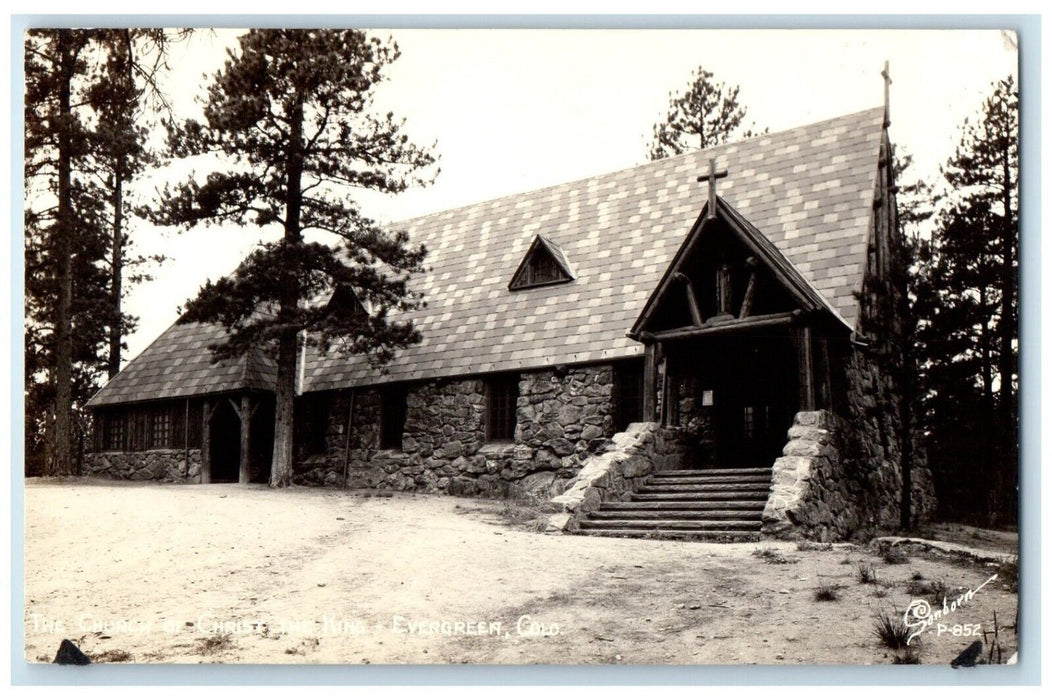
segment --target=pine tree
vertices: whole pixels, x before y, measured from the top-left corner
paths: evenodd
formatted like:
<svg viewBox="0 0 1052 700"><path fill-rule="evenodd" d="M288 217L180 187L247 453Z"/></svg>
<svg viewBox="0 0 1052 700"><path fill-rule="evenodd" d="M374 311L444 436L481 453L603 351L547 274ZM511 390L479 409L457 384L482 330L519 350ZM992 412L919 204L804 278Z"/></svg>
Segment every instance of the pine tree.
<svg viewBox="0 0 1052 700"><path fill-rule="evenodd" d="M395 349L420 341L412 322L391 319L391 313L416 308L421 303L408 286L408 275L422 270L425 249L411 246L405 232L390 234L362 214L351 195L360 188L394 194L431 180L432 153L409 142L394 114L373 115L373 92L388 65L398 57L397 46L356 30L251 30L245 34L207 90L203 123L192 120L171 129L170 142L175 156L222 154L218 169L202 181L194 179L164 190L155 221L187 228L206 222L225 222L261 228L276 225L283 232L279 241L260 245L231 276L206 284L187 305L183 321L220 322L228 331L227 339L214 348L217 356L237 356L252 348L266 348L278 361L271 486L280 487L290 484L297 339L301 332L324 352L339 344L343 352L366 355L379 366L390 359ZM312 305L308 302L328 290L349 290L361 304ZM305 240L307 231L317 232L333 243Z"/></svg>
<svg viewBox="0 0 1052 700"><path fill-rule="evenodd" d="M96 115L92 136L95 172L110 210L110 247L108 264L110 277L109 302L112 309L108 333L107 374L112 378L120 369L124 338L135 329L136 320L122 310L122 302L128 291L127 282L138 283L151 278L145 269L148 264L164 262L164 255L141 256L134 253L130 226L134 211L129 202L128 190L134 179L150 167L158 164L157 156L147 146L152 125L148 117L155 112L171 112L158 81L161 74L168 70L167 59L171 45L189 37L193 30L170 30L154 28L97 29L93 34L99 48L98 74L88 91L88 100Z"/></svg>
<svg viewBox="0 0 1052 700"><path fill-rule="evenodd" d="M27 436L28 444L38 440L47 448L41 467L44 475L66 475L74 472L74 360L90 343L90 337L74 332L75 302L84 302L84 289L74 289L77 276L92 265L85 257L98 239L94 200L82 178L78 177L78 166L88 155L88 130L83 117L77 79L87 70L86 56L91 41L88 30L50 29L27 31L25 46L26 105L25 109L26 251L26 404L27 429L43 430Z"/></svg>
<svg viewBox="0 0 1052 700"><path fill-rule="evenodd" d="M1018 382L1017 278L1018 224L1018 95L1012 78L996 82L991 96L984 103L979 122L965 122L959 144L943 171L946 188L932 240L924 250L925 263L916 276L919 351L922 355L922 375L929 448L937 481L953 514L984 514L988 523L1015 519L1017 479L1018 433L1015 393Z"/></svg>
<svg viewBox="0 0 1052 700"><path fill-rule="evenodd" d="M738 103L739 87L714 80L714 74L700 66L692 73L691 80L683 94L670 95L669 110L664 120L655 124L648 154L649 160L656 160L690 151L703 149L729 142L735 138L747 138L753 135L752 129L741 129L747 109Z"/></svg>
<svg viewBox="0 0 1052 700"><path fill-rule="evenodd" d="M28 473L67 474L74 470L73 444L83 438L87 428L82 406L97 388L102 370L119 362L121 339L135 321L121 310L120 300L126 290L125 280L140 281L147 258L130 255L123 197L125 185L148 161L143 145L147 137L140 110L131 89L136 82L150 84L150 93L156 95L154 79L162 66L170 32L158 29L37 29L27 32L25 42L26 99L25 104L26 433ZM154 47L154 59L149 65L133 57L130 49L138 42Z"/></svg>

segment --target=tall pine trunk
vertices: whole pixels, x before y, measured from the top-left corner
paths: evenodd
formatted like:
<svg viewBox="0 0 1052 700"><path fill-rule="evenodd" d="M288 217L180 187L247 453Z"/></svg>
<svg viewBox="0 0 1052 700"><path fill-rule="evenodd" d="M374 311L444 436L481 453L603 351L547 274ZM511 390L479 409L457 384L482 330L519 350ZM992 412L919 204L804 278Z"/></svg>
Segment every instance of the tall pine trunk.
<svg viewBox="0 0 1052 700"><path fill-rule="evenodd" d="M1015 258L1015 227L1013 223L1011 170L1009 145L1012 135L1008 134L1001 152L1003 213L1001 237L1001 321L999 329L1000 352L998 369L1000 377L999 414L1000 459L997 468L997 485L1000 516L1014 522L1018 518L1008 509L1015 506L1016 496L1007 492L1018 483L1016 412L1012 380L1016 370L1016 359L1012 343L1017 332L1015 306L1016 283L1012 265Z"/></svg>
<svg viewBox="0 0 1052 700"><path fill-rule="evenodd" d="M279 334L274 439L270 487L285 487L291 483L293 456L293 435L298 329L293 323L298 313L299 289L298 281L286 263L279 272L280 291L279 316L284 324ZM300 217L302 205L301 185L303 166L303 105L299 102L291 112L291 124L287 162L286 207L284 246L285 255L298 254L298 248L302 240L300 229Z"/></svg>
<svg viewBox="0 0 1052 700"><path fill-rule="evenodd" d="M112 241L110 293L113 318L109 328L107 369L109 378L113 377L120 371L122 330L121 325L123 243L123 187L124 181L122 169L119 164L115 168L112 193L113 219L113 237Z"/></svg>
<svg viewBox="0 0 1052 700"><path fill-rule="evenodd" d="M67 475L72 473L71 427L72 399L71 387L72 365L72 241L73 232L72 189L72 139L71 86L76 58L69 31L60 31L58 35L59 69L58 163L58 202L54 244L58 281L58 302L55 315L55 339L54 370L55 394L54 417L54 459L48 471L50 475Z"/></svg>

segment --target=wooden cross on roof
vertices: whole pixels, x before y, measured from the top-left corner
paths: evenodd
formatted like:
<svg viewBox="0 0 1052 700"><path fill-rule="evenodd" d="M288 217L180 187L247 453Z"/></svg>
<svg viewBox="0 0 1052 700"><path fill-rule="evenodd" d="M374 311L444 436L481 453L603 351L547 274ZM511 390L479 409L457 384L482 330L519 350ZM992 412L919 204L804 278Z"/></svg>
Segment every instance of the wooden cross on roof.
<svg viewBox="0 0 1052 700"><path fill-rule="evenodd" d="M709 196L707 218L714 218L716 206L716 180L724 178L728 176L728 172L726 169L717 171L715 164L715 158L709 158L709 171L707 175L699 175L696 180L699 182L707 180L709 189L708 196Z"/></svg>
<svg viewBox="0 0 1052 700"><path fill-rule="evenodd" d="M888 127L890 124L890 107L889 103L890 93L890 86L892 82L890 75L889 61L885 60L883 69L881 75L884 80L884 128Z"/></svg>

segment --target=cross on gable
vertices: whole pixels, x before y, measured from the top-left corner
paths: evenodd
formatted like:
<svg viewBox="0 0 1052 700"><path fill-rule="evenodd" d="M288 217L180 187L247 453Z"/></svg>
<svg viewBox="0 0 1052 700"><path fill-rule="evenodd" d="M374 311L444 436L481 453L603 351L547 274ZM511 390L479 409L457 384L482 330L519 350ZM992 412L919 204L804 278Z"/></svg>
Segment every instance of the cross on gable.
<svg viewBox="0 0 1052 700"><path fill-rule="evenodd" d="M699 175L697 178L698 183L707 180L709 191L708 190L709 202L707 218L714 218L716 205L716 180L724 178L728 176L728 171L725 169L717 171L714 158L709 158L709 171L707 175Z"/></svg>
<svg viewBox="0 0 1052 700"><path fill-rule="evenodd" d="M890 108L889 104L890 90L890 86L892 82L890 75L889 61L885 60L883 69L881 75L884 80L884 104L885 112L884 127L890 126Z"/></svg>

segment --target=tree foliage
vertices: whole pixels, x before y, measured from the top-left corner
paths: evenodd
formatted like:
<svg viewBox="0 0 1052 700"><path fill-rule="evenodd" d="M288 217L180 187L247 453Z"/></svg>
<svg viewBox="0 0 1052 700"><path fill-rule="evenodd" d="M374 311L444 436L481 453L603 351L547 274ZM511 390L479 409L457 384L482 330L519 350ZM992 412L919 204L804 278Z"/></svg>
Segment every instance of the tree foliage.
<svg viewBox="0 0 1052 700"><path fill-rule="evenodd" d="M75 448L87 428L82 406L96 389L103 370L119 362L123 336L134 327L135 319L122 311L120 301L127 292L126 279L141 280L146 257L133 255L122 219L126 209L121 194L125 185L150 162L143 145L147 137L140 108L146 82L156 88L155 77L162 66L169 33L154 29L34 29L26 33L25 48L25 310L26 320L25 349L27 473L67 474L75 470ZM132 54L136 46L152 46L155 58L147 64Z"/></svg>
<svg viewBox="0 0 1052 700"><path fill-rule="evenodd" d="M223 222L256 228L280 227L281 240L259 246L231 276L206 284L187 305L183 320L220 323L229 331L227 339L214 348L217 356L236 356L256 347L276 356L278 368L272 486L287 486L291 476L293 407L297 335L304 331L308 340L327 352L337 345L345 352L365 355L380 366L399 348L419 341L419 334L410 321L395 319L396 313L417 308L422 301L409 289L408 276L423 269L424 248L411 245L405 232L389 233L362 213L352 195L360 188L395 194L433 179L434 155L410 142L399 119L390 113L375 114L374 89L384 78L384 71L398 56L397 45L356 30L249 30L208 87L203 120L171 125L169 143L175 157L217 155L215 171L164 189L154 219L159 224L186 227ZM319 295L338 289L350 290L362 305L311 304ZM306 241L304 233L313 231L318 240Z"/></svg>
<svg viewBox="0 0 1052 700"><path fill-rule="evenodd" d="M1014 521L1016 507L1018 432L1018 92L1011 76L996 83L977 120L964 123L959 143L943 170L944 189L931 241L917 243L918 264L914 276L914 303L919 323L917 335L928 451L947 515L982 514L987 522Z"/></svg>
<svg viewBox="0 0 1052 700"><path fill-rule="evenodd" d="M648 158L654 160L719 145L738 138L747 138L753 135L752 129L743 127L747 109L738 102L739 86L729 85L715 80L713 73L700 66L692 73L690 82L683 94L671 94L667 116L654 125L652 140L649 147Z"/></svg>

